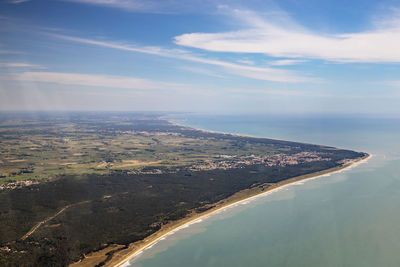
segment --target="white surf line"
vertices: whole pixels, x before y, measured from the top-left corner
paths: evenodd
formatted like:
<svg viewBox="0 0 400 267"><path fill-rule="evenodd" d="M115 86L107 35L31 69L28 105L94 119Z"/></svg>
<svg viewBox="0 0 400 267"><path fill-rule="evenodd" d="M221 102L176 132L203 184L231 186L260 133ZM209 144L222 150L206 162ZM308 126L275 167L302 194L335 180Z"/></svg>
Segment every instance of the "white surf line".
<svg viewBox="0 0 400 267"><path fill-rule="evenodd" d="M243 203L249 201L262 197L266 196L290 186L292 186L301 181L302 182L318 178L325 177L342 172L346 170L350 170L351 168L356 166L369 160L372 156L370 153L367 157L359 161L353 163L341 169L327 173L308 178L303 179L299 181L286 184L280 186L259 194L237 201L226 206L223 206L209 213L193 219L169 231L158 237L154 240L145 245L137 251L126 257L114 266L122 267L129 266L129 261L140 255L143 251L148 249L160 241L182 229L186 228L192 224L202 222L206 218L219 213Z"/></svg>

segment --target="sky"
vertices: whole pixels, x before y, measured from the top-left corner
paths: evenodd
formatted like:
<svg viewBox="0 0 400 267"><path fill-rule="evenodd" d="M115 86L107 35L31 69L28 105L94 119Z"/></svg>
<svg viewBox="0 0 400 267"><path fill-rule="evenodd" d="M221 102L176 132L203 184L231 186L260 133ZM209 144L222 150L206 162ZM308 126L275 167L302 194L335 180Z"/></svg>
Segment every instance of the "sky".
<svg viewBox="0 0 400 267"><path fill-rule="evenodd" d="M193 112L228 114L250 113L373 114L400 115L400 2L388 0L377 1L367 0L283 0L275 1L246 0L63 0L2 0L0 4L0 110L81 110Z"/></svg>

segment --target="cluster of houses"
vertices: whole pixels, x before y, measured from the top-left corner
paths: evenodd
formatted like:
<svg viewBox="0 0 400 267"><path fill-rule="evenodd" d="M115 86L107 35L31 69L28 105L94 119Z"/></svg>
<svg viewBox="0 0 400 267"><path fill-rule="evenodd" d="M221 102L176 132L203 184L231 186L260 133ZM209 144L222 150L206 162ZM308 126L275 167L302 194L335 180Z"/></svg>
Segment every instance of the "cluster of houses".
<svg viewBox="0 0 400 267"><path fill-rule="evenodd" d="M257 156L255 155L246 156L224 155L218 155L213 162L207 162L200 164L193 165L190 169L193 171L200 171L218 169L225 169L242 168L249 165L263 165L271 167L276 166L280 166L295 165L307 162L322 161L328 161L332 159L325 157L321 153L313 151L307 151L305 152L301 152L294 154L286 154L282 153L278 154Z"/></svg>

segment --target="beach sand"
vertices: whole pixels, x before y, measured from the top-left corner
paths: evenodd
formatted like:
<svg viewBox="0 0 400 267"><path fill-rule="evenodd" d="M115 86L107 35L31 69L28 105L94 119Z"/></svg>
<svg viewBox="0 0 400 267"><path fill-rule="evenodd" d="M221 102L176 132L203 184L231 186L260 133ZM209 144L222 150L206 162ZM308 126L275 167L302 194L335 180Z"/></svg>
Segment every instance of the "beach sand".
<svg viewBox="0 0 400 267"><path fill-rule="evenodd" d="M214 207L202 213L196 213L194 212L182 219L168 223L155 233L140 241L130 244L128 248L119 251L114 254L111 260L107 262L105 266L122 266L127 265L127 262L139 255L145 250L150 248L161 240L179 230L187 227L191 224L198 222L205 218L217 213L223 210L256 198L264 196L284 187L298 182L317 178L340 172L344 170L349 169L369 159L372 155L368 154L366 156L352 163L318 172L291 178L274 184L265 184L262 188L258 187L242 190L227 198L216 203ZM85 266L84 264L79 266Z"/></svg>

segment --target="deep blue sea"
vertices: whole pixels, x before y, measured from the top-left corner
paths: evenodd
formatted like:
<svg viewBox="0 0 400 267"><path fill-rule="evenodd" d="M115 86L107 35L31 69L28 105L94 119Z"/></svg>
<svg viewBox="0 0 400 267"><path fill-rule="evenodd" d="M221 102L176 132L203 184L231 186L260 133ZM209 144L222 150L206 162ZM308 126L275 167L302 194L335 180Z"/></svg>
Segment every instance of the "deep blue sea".
<svg viewBox="0 0 400 267"><path fill-rule="evenodd" d="M346 171L294 184L267 195L218 213L175 233L160 241L131 261L127 266L154 267L169 266L173 267L268 266L400 266L400 119L382 118L375 116L327 116L321 117L263 115L237 116L183 115L175 117L179 123L203 129L333 146L368 152L374 156L366 162Z"/></svg>

